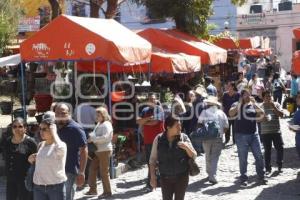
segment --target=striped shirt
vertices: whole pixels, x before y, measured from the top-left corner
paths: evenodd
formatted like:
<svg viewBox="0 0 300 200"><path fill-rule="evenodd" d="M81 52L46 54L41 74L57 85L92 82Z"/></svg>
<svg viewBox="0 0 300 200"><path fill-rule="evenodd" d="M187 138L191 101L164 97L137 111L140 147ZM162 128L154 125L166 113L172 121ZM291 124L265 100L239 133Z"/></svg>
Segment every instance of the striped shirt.
<svg viewBox="0 0 300 200"><path fill-rule="evenodd" d="M275 113L275 112L271 105L268 105L264 103L263 102L260 106L264 111L266 116L268 116L269 115L271 120L269 121L264 120L264 121L261 122L261 134L268 134L277 133L281 133L280 129L280 125L279 118ZM282 110L280 104L276 102L275 101L275 106L276 106L278 110Z"/></svg>

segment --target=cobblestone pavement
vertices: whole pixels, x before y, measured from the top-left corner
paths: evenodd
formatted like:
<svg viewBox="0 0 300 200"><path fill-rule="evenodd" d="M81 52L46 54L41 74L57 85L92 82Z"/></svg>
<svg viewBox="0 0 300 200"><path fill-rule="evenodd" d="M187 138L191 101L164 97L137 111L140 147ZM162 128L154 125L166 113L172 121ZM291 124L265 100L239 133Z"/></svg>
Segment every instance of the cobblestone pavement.
<svg viewBox="0 0 300 200"><path fill-rule="evenodd" d="M254 159L251 153L249 153L248 164L248 172L250 185L246 188L241 188L238 181L239 173L239 166L236 147L235 145L226 146L221 155L218 170L218 177L219 183L215 185L210 184L204 180L207 176L205 172L205 161L204 156L200 156L197 158L197 162L201 167L201 173L195 177L190 177L189 185L187 191L185 199L190 200L196 199L215 200L269 200L300 200L300 181L297 181L297 176L300 163L296 153L295 147L294 133L288 130L287 125L287 120L285 119L281 121L281 122L285 147L285 153L283 173L280 174L276 173L276 167L274 167L273 173L268 178L268 185L256 185L256 177ZM149 193L145 193L145 179L147 175L147 167L141 169L127 172L116 179L112 180L112 184L114 195L112 199L155 200L161 199L161 190L159 189ZM91 199L98 199L95 197L87 197L82 194L88 190L86 187L84 190L77 193L76 199L80 200ZM102 186L99 182L98 187L100 194L102 190ZM272 152L272 160L275 161L275 152ZM274 161L272 165L276 166Z"/></svg>
<svg viewBox="0 0 300 200"><path fill-rule="evenodd" d="M197 158L197 162L201 167L201 172L198 176L190 177L190 180L185 199L190 200L196 199L219 200L241 200L239 199L248 200L300 200L300 178L297 179L298 171L300 166L300 162L297 156L295 148L294 134L287 129L287 120L283 119L281 122L285 147L285 155L284 160L283 173L277 175L275 166L273 172L268 178L268 185L256 185L256 176L253 156L249 152L248 165L248 172L250 185L246 188L241 188L238 181L239 173L239 167L237 153L235 145L228 145L222 152L220 159L218 171L218 177L219 183L215 185L210 184L204 180L206 176L205 169L205 161L204 156L200 156ZM147 193L145 191L145 179L147 175L147 167L142 168L137 170L133 170L126 173L111 181L114 195L112 199L158 200L161 199L161 191L159 188L153 192ZM76 199L79 200L97 199L97 197L86 196L82 195L89 189L84 187L84 189L76 193ZM0 200L5 199L4 181L2 177L0 180ZM102 186L100 181L98 184L98 192L102 193ZM272 155L272 160L275 161L275 152ZM272 165L276 166L274 161Z"/></svg>

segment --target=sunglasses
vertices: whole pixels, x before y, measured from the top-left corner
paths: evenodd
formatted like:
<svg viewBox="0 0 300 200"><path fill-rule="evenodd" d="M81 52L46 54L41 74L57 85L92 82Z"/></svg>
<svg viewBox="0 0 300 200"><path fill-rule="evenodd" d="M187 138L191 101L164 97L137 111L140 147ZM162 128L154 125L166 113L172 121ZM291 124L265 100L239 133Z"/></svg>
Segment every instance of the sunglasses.
<svg viewBox="0 0 300 200"><path fill-rule="evenodd" d="M20 125L19 126L15 125L11 127L14 129L19 128L24 128L24 126Z"/></svg>

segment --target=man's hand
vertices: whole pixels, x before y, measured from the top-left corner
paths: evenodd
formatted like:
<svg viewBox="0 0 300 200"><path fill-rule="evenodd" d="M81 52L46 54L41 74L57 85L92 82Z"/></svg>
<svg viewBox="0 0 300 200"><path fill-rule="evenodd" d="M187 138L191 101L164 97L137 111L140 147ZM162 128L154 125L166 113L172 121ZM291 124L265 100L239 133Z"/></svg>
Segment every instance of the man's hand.
<svg viewBox="0 0 300 200"><path fill-rule="evenodd" d="M84 185L85 181L85 174L83 173L79 173L76 178L76 184L78 187L82 187Z"/></svg>

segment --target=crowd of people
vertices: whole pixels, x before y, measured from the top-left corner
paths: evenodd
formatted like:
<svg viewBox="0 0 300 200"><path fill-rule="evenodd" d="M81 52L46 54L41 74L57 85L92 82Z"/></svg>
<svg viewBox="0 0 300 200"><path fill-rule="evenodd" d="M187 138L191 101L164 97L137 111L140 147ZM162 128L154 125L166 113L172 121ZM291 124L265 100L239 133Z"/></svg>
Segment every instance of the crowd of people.
<svg viewBox="0 0 300 200"><path fill-rule="evenodd" d="M271 149L273 144L277 154L276 160L278 173L282 172L284 150L279 119L283 117L282 100L283 94L287 92L287 88L291 88L290 95L295 98L296 103L300 107L300 94L296 91L295 76L289 84L281 80L279 74L280 70L277 60L268 77L260 79L261 74L266 75L263 57L257 60L257 74L253 72L251 79L247 80L248 64L245 65L244 71L239 72L238 80L226 82L225 93L220 94L211 78L207 77L205 86L199 85L192 90L186 92L186 98L175 95L174 101L170 110L166 110L160 103L155 94L149 94L147 104L136 118L136 122L142 132L145 157L148 168L147 187L150 191L160 185L162 192L163 200L172 200L174 195L176 200L183 200L189 180L190 161L195 159L198 155L205 154L207 179L211 184L218 184L218 161L223 149L230 141L237 146L240 172L240 187L247 187L247 161L249 148L254 155L257 175L259 184L267 184L266 175L272 172L271 159ZM3 153L6 164L7 188L7 200L73 200L76 192L76 186L81 187L87 182L90 190L85 195L98 195L97 186L97 178L100 173L103 188L103 192L98 198L106 199L113 195L111 187L109 173L110 161L113 151L112 141L114 130L111 117L106 107L102 106L95 109L88 106L81 110L82 118L95 126L86 128L79 123L72 119L71 111L66 103L56 103L51 110L45 113L39 126L39 137L33 138L28 136L25 121L18 117L11 123L12 135L4 141ZM294 125L290 127L296 132L296 145L300 158L300 110L297 110L294 116ZM28 188L24 181L28 179L28 169L34 165L32 178L33 188ZM88 151L88 147L93 143L95 151L92 157ZM210 135L210 137L201 137L200 143L194 139L202 135Z"/></svg>

